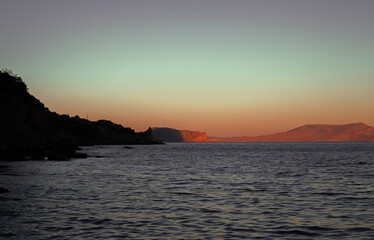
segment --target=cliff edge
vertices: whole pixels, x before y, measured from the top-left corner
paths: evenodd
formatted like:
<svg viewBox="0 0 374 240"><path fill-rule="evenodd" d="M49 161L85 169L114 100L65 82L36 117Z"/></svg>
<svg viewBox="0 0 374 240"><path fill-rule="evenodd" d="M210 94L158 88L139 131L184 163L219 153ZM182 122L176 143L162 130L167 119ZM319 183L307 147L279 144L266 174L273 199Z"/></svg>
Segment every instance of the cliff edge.
<svg viewBox="0 0 374 240"><path fill-rule="evenodd" d="M165 142L206 142L206 132L193 131L187 130L179 130L171 128L167 128L163 127L161 128L155 127L151 129L154 137L154 140L157 140Z"/></svg>

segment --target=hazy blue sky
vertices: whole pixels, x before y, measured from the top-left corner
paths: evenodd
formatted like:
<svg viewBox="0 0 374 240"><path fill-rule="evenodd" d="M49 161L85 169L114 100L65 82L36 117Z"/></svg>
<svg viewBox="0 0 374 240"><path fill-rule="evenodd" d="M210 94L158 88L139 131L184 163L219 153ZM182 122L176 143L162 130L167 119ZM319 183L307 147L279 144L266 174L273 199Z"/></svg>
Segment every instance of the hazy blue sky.
<svg viewBox="0 0 374 240"><path fill-rule="evenodd" d="M10 69L22 77L34 95L53 111L84 117L88 114L91 120L106 118L138 130L144 130L149 126L167 126L176 128L206 131L212 136L253 135L277 132L308 123L335 123L364 122L374 127L374 1L370 0L244 0L173 0L126 1L64 0L60 1L46 0L0 0L0 67Z"/></svg>

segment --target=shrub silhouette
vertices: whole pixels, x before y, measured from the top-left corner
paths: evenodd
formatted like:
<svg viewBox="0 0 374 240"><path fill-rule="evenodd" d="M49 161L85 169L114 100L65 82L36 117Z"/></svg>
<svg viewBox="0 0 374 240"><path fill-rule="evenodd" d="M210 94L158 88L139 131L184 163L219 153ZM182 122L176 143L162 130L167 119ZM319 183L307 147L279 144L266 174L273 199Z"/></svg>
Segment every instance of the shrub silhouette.
<svg viewBox="0 0 374 240"><path fill-rule="evenodd" d="M11 70L6 69L2 69L0 72L0 80L1 78L0 85L0 89L11 89L16 92L21 93L28 93L28 89L26 85L23 81L22 78L13 73Z"/></svg>

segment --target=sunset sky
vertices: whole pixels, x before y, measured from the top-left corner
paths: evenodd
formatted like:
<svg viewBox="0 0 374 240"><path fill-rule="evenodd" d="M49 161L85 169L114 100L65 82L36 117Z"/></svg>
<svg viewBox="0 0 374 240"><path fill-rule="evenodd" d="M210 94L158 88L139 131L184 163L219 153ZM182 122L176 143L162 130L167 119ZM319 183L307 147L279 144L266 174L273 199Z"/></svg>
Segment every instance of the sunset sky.
<svg viewBox="0 0 374 240"><path fill-rule="evenodd" d="M59 1L43 0L1 0L0 11L0 68L8 68L23 78L32 94L42 101L51 111L87 117L91 120L106 119L140 130L145 130L150 126L206 131L209 136L249 136L279 132L302 125L312 123L340 124L355 122L363 122L374 127L374 0L177 0L100 0L67 0Z"/></svg>

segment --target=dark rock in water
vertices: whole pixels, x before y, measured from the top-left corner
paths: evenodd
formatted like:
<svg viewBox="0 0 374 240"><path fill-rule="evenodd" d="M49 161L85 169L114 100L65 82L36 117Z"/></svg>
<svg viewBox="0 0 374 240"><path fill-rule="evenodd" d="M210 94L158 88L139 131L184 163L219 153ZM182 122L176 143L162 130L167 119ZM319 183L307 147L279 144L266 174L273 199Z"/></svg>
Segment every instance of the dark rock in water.
<svg viewBox="0 0 374 240"><path fill-rule="evenodd" d="M127 149L134 149L134 147L125 146L122 148Z"/></svg>
<svg viewBox="0 0 374 240"><path fill-rule="evenodd" d="M166 144L164 142L158 139L156 139L155 141L154 139L154 144Z"/></svg>
<svg viewBox="0 0 374 240"><path fill-rule="evenodd" d="M1 187L0 188L0 193L5 193L9 192L9 190L5 188Z"/></svg>
<svg viewBox="0 0 374 240"><path fill-rule="evenodd" d="M13 74L10 71L4 70L0 72L0 111L2 114L0 120L0 160L40 160L47 159L62 160L77 157L87 157L82 154L75 153L77 146L90 145L98 145L139 144L154 144L151 128L144 132L136 132L132 129L106 120L101 120L93 122L86 119L82 119L78 116L72 117L68 115L61 115L51 111L47 108L37 99L29 93L26 85L21 78Z"/></svg>
<svg viewBox="0 0 374 240"><path fill-rule="evenodd" d="M83 153L76 153L70 158L87 158L88 157L87 154Z"/></svg>
<svg viewBox="0 0 374 240"><path fill-rule="evenodd" d="M61 155L49 155L47 158L47 160L62 161L66 161L70 159L65 156Z"/></svg>

